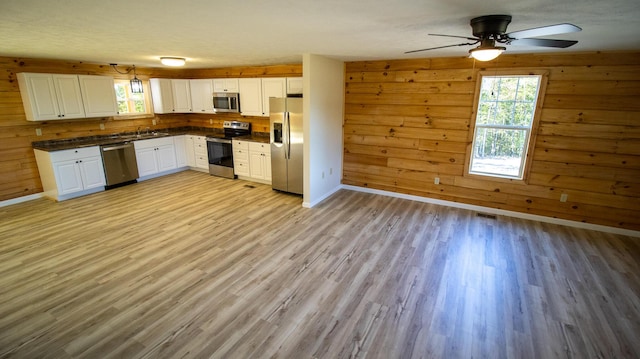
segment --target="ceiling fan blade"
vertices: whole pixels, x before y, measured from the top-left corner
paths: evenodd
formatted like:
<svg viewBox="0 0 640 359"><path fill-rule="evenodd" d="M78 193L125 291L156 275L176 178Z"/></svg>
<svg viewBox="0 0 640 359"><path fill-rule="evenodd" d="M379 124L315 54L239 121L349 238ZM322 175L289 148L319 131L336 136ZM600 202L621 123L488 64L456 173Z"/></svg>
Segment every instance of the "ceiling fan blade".
<svg viewBox="0 0 640 359"><path fill-rule="evenodd" d="M405 54L413 53L418 52L430 50L445 48L459 46L475 45L478 41L477 41L473 43L466 43L450 45L435 47L422 49L409 51L405 52Z"/></svg>
<svg viewBox="0 0 640 359"><path fill-rule="evenodd" d="M545 47L562 48L566 48L571 46L577 43L579 41L569 40L563 40L543 39L539 39L526 38L522 39L515 39L508 42L509 45L522 46L536 46Z"/></svg>
<svg viewBox="0 0 640 359"><path fill-rule="evenodd" d="M439 36L446 37L461 38L474 41L479 40L476 38L472 37L458 36L454 35L438 34L427 34L430 36Z"/></svg>
<svg viewBox="0 0 640 359"><path fill-rule="evenodd" d="M540 27L517 31L506 34L509 38L518 39L524 38L537 37L560 34L575 32L578 32L582 30L581 28L575 25L567 23L560 24Z"/></svg>

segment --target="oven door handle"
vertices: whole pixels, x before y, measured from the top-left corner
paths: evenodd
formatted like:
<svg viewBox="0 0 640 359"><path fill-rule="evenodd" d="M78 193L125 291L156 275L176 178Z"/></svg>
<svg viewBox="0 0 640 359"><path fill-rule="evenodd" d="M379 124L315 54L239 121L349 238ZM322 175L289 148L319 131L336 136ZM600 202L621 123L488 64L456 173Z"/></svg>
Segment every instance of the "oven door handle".
<svg viewBox="0 0 640 359"><path fill-rule="evenodd" d="M232 142L232 140L223 138L206 138L206 141L211 142L222 143L231 144Z"/></svg>

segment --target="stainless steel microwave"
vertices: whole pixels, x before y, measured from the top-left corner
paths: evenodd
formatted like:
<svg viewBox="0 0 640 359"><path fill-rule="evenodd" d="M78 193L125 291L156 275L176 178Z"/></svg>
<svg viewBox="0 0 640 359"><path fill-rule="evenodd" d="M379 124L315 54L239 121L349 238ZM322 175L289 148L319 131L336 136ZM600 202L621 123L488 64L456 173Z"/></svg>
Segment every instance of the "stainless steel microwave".
<svg viewBox="0 0 640 359"><path fill-rule="evenodd" d="M240 112L239 93L227 92L215 92L212 99L215 112Z"/></svg>

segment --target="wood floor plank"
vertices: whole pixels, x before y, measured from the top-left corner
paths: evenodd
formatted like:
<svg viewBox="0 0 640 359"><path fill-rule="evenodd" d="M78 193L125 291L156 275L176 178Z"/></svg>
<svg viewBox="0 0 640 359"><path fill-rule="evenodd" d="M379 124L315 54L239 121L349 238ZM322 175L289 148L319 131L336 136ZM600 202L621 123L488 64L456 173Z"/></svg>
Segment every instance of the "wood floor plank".
<svg viewBox="0 0 640 359"><path fill-rule="evenodd" d="M341 190L312 209L302 208L301 197L273 191L265 185L212 177L204 173L187 171L63 202L40 199L0 208L0 358L92 358L96 357L161 358L527 358L640 357L640 239L507 217L483 218L470 211L357 192Z"/></svg>

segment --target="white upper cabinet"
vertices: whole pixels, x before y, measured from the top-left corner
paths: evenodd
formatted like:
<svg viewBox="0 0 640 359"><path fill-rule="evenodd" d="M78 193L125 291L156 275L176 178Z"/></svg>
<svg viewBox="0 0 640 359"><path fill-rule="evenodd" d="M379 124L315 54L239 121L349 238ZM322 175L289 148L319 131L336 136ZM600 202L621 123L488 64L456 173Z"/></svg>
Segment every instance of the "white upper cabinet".
<svg viewBox="0 0 640 359"><path fill-rule="evenodd" d="M303 94L303 78L301 77L298 77L294 78L288 78L286 79L287 83L287 88L286 93L289 94Z"/></svg>
<svg viewBox="0 0 640 359"><path fill-rule="evenodd" d="M235 78L226 78L224 79L214 79L213 84L214 92L239 92L239 79Z"/></svg>
<svg viewBox="0 0 640 359"><path fill-rule="evenodd" d="M116 116L118 113L117 103L114 85L114 80L112 77L104 76L78 75L83 100L85 115L87 117L97 117Z"/></svg>
<svg viewBox="0 0 640 359"><path fill-rule="evenodd" d="M77 75L52 74L30 73L18 73L17 75L27 121L59 120L81 118L85 117L80 86ZM112 86L112 90L115 97L115 91Z"/></svg>
<svg viewBox="0 0 640 359"><path fill-rule="evenodd" d="M209 79L197 79L193 80L190 80L190 89L192 106L191 110L195 113L215 113L213 106L212 96L213 92L213 81Z"/></svg>
<svg viewBox="0 0 640 359"><path fill-rule="evenodd" d="M262 97L261 78L241 78L239 81L240 107L241 114L247 116L263 116L262 103Z"/></svg>
<svg viewBox="0 0 640 359"><path fill-rule="evenodd" d="M183 113L186 112L192 112L192 108L190 88L190 80L184 79L172 79L171 81L173 96L174 111Z"/></svg>
<svg viewBox="0 0 640 359"><path fill-rule="evenodd" d="M262 116L269 116L269 98L274 97L279 98L286 97L286 78L262 78Z"/></svg>
<svg viewBox="0 0 640 359"><path fill-rule="evenodd" d="M151 93L153 104L154 112L161 114L166 113L170 113L174 112L173 99L173 91L170 79L164 79L154 78L150 79Z"/></svg>

